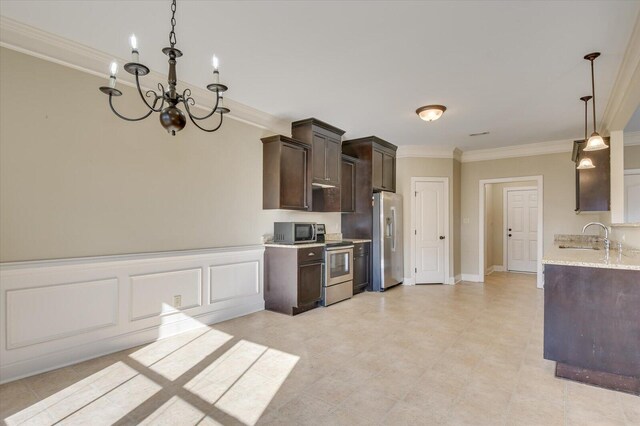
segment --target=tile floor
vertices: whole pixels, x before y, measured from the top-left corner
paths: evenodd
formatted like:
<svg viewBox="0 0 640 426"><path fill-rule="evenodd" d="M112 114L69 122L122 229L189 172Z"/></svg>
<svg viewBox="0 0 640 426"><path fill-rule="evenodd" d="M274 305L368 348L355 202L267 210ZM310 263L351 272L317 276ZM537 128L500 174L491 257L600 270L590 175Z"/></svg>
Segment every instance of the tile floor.
<svg viewBox="0 0 640 426"><path fill-rule="evenodd" d="M206 424L276 424L497 425L640 425L640 398L553 378L553 363L542 359L543 329L543 292L535 288L535 276L494 272L483 284L464 283L454 286L397 287L383 294L364 293L339 304L291 317L265 311L1 386L0 391L0 415L6 424Z"/></svg>

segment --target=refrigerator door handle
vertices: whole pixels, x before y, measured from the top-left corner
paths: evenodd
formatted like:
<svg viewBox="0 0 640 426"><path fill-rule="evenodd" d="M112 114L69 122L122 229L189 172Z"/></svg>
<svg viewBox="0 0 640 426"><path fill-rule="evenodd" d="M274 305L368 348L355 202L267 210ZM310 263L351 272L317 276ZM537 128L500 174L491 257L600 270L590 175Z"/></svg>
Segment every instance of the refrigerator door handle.
<svg viewBox="0 0 640 426"><path fill-rule="evenodd" d="M395 252L396 246L396 232L395 228L396 224L396 212L395 207L391 207L391 227L390 225L392 242L391 250Z"/></svg>

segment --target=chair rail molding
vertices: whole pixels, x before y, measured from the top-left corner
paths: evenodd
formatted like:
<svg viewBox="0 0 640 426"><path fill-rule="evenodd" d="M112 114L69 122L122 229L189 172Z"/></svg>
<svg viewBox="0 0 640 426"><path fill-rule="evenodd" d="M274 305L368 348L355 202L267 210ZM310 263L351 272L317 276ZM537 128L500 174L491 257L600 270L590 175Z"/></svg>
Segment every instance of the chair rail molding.
<svg viewBox="0 0 640 426"><path fill-rule="evenodd" d="M0 318L0 382L10 381L153 341L264 309L263 282L263 245L237 247L42 261L31 261L0 264L0 310L5 313Z"/></svg>

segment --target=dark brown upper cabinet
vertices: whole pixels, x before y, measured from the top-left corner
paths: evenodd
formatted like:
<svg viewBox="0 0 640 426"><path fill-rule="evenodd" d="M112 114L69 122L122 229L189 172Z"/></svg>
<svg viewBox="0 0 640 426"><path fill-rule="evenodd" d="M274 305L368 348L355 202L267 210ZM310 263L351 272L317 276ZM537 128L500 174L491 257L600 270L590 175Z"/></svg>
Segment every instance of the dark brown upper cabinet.
<svg viewBox="0 0 640 426"><path fill-rule="evenodd" d="M356 175L356 165L357 159L342 154L341 169L341 211L345 213L353 213L356 209L356 184L357 180Z"/></svg>
<svg viewBox="0 0 640 426"><path fill-rule="evenodd" d="M316 185L340 187L341 161L341 137L346 132L314 118L297 121L292 123L292 137L298 140L312 144L312 184Z"/></svg>
<svg viewBox="0 0 640 426"><path fill-rule="evenodd" d="M311 156L311 145L307 143L280 135L262 138L263 145L263 209L311 210L312 201L311 180L311 168L309 164Z"/></svg>
<svg viewBox="0 0 640 426"><path fill-rule="evenodd" d="M577 165L584 155L591 159L595 167L592 169L575 170L576 196L576 212L599 211L610 211L610 149L607 149L595 151L583 152L583 148L585 144L584 140L574 141L574 146L573 159ZM604 138L606 145L610 145L609 137Z"/></svg>
<svg viewBox="0 0 640 426"><path fill-rule="evenodd" d="M343 142L343 153L369 162L371 163L372 183L372 188L374 192L386 191L395 192L396 156L397 146L374 136L369 137L345 141Z"/></svg>

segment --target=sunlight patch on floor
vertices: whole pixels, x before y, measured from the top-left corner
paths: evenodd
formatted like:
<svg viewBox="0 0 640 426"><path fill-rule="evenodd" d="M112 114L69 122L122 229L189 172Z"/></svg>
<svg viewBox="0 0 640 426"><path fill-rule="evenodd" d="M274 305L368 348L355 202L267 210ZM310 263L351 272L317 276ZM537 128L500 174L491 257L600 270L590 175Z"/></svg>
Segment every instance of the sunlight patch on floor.
<svg viewBox="0 0 640 426"><path fill-rule="evenodd" d="M199 336L158 361L150 366L150 369L169 380L174 381L221 347L226 343L231 340L233 336L210 328L209 331Z"/></svg>
<svg viewBox="0 0 640 426"><path fill-rule="evenodd" d="M49 397L5 419L5 423L9 426L20 424L26 421L36 424L50 424L61 420L91 403L136 376L139 373L122 362L118 361L98 372L81 380Z"/></svg>
<svg viewBox="0 0 640 426"><path fill-rule="evenodd" d="M208 364L199 365L231 340L233 336L210 328L194 330L165 340L156 341L128 355L129 361L126 357L5 419L5 425L12 426L26 422L30 424L106 424L146 417L143 424L201 424L216 425L215 412L230 416L246 424L255 425L298 361L300 357L244 340L239 341ZM175 381L196 368L199 372L182 387Z"/></svg>

